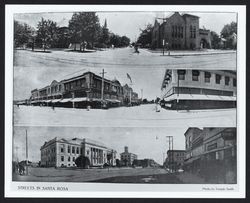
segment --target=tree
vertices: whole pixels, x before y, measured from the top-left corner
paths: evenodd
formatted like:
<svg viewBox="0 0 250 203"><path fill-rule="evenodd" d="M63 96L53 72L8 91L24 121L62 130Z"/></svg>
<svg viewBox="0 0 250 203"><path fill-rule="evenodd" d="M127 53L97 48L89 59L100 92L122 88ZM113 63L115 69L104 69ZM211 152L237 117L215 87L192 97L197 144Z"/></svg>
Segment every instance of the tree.
<svg viewBox="0 0 250 203"><path fill-rule="evenodd" d="M34 28L25 23L23 23L23 24L17 21L14 21L14 46L17 47L23 46L28 44L30 40L31 38L32 40L32 33L34 32Z"/></svg>
<svg viewBox="0 0 250 203"><path fill-rule="evenodd" d="M212 31L211 32L211 44L213 49L219 49L220 48L220 44L221 40L219 36L216 32Z"/></svg>
<svg viewBox="0 0 250 203"><path fill-rule="evenodd" d="M90 166L90 162L89 158L82 155L80 155L80 156L76 158L75 163L77 166L77 167L84 168L88 168Z"/></svg>
<svg viewBox="0 0 250 203"><path fill-rule="evenodd" d="M121 42L120 46L122 47L126 47L129 46L130 42L130 39L128 37L124 36L121 37L121 41L120 44Z"/></svg>
<svg viewBox="0 0 250 203"><path fill-rule="evenodd" d="M153 26L150 24L149 24L143 29L141 29L141 32L137 41L137 43L141 44L142 47L147 47L147 49L150 45L152 40L152 30Z"/></svg>
<svg viewBox="0 0 250 203"><path fill-rule="evenodd" d="M100 30L101 28L99 23L99 19L95 12L77 12L79 13L74 13L70 21L69 22L69 27L71 35L71 39L75 42L73 43L84 43L85 41L91 44L91 47L93 47L95 41L96 42L99 36Z"/></svg>
<svg viewBox="0 0 250 203"><path fill-rule="evenodd" d="M50 43L51 47L55 47L57 46L58 36L58 31L59 27L58 27L56 22L49 20L47 20L47 27L49 39L49 45Z"/></svg>
<svg viewBox="0 0 250 203"><path fill-rule="evenodd" d="M226 38L230 37L233 33L237 34L237 23L235 22L231 22L230 24L226 24L223 28L221 32L221 36L224 38Z"/></svg>
<svg viewBox="0 0 250 203"><path fill-rule="evenodd" d="M231 22L231 23L224 26L221 32L221 37L225 38L226 39L225 48L235 49L237 45L237 38L236 40L237 32L237 23L235 22Z"/></svg>

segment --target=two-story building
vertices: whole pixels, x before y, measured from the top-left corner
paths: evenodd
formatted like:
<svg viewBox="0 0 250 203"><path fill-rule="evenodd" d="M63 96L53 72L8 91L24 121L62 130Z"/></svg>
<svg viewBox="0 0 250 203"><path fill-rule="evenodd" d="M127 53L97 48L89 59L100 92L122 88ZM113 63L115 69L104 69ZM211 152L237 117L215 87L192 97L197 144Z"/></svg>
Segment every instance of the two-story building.
<svg viewBox="0 0 250 203"><path fill-rule="evenodd" d="M185 133L186 147L186 154L184 162L184 168L185 170L196 174L202 177L209 182L218 183L236 183L237 177L237 165L236 152L237 148L236 137L236 128L210 128L212 127L200 129L198 128L188 128Z"/></svg>
<svg viewBox="0 0 250 203"><path fill-rule="evenodd" d="M167 153L167 157L165 161L164 166L174 171L178 171L176 170L183 168L184 161L185 157L185 152L187 151L183 150L168 150Z"/></svg>
<svg viewBox="0 0 250 203"><path fill-rule="evenodd" d="M88 158L90 163L89 166L91 167L98 166L102 166L106 163L110 164L111 166L115 166L116 162L116 151L112 149L106 147L103 143L93 140L85 138L83 139L76 138L70 139L60 139L56 138L46 142L42 145L40 149L41 153L41 166L48 167L76 167L75 161L80 155L84 156Z"/></svg>
<svg viewBox="0 0 250 203"><path fill-rule="evenodd" d="M236 108L236 96L237 92L236 81L237 77L236 75L236 71L224 70L207 70L177 69L167 69L165 73L161 88L161 105L166 108L175 109L200 109L223 108Z"/></svg>

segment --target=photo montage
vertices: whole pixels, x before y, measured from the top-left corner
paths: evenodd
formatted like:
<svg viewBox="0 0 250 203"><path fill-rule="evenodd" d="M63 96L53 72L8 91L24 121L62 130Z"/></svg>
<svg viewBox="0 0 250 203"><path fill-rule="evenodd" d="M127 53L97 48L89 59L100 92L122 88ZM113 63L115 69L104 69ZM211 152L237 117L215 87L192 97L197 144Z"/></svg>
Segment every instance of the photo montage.
<svg viewBox="0 0 250 203"><path fill-rule="evenodd" d="M14 70L12 161L12 181L16 183L25 182L54 183L58 182L94 184L98 185L110 183L125 184L159 184L163 185L174 184L225 184L229 186L237 184L237 145L238 141L236 117L237 89L237 48L237 13L184 11L170 12L86 12L50 13L15 13L14 18Z"/></svg>

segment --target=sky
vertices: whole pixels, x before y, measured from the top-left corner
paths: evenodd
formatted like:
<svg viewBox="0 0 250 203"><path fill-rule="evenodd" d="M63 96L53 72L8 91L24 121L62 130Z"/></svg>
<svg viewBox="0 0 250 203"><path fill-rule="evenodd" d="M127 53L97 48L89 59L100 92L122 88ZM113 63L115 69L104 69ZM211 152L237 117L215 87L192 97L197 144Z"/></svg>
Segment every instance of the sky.
<svg viewBox="0 0 250 203"><path fill-rule="evenodd" d="M148 23L154 24L155 19L158 17L167 17L174 13L172 12L145 12L96 12L100 20L100 24L103 25L106 18L109 30L116 34L122 35L126 35L128 37L133 41L138 37L141 29L145 28ZM189 14L196 15L200 17L200 28L204 28L220 33L224 25L231 23L232 21L236 21L236 13L223 13L201 12L203 13L195 12L189 12ZM50 19L56 22L60 26L68 26L68 21L72 18L72 13L25 13L21 14L15 14L14 19L19 21L24 22L35 28L37 27L37 23L41 20L42 17L46 19ZM179 13L183 14L182 12Z"/></svg>
<svg viewBox="0 0 250 203"><path fill-rule="evenodd" d="M120 159L120 153L124 152L124 146L128 146L129 151L138 155L138 159L150 158L161 164L163 163L163 159L166 158L166 153L169 147L166 136L173 136L174 143L173 145L176 150L185 150L185 138L184 134L187 129L184 127L175 128L167 127L169 128L141 127L98 127L94 128L88 127L61 127L14 127L14 157L20 161L25 159L26 146L25 141L26 136L25 132L27 129L28 141L28 146L29 160L35 162L40 160L40 148L44 143L56 137L60 138L71 139L76 137L79 138L87 138L101 142L107 146L117 151L117 155Z"/></svg>

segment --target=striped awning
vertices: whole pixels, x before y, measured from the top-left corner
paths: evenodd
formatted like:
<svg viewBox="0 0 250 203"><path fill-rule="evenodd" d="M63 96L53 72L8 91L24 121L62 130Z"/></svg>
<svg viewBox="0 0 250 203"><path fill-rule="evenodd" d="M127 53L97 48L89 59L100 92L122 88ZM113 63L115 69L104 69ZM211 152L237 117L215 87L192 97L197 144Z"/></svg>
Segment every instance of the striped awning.
<svg viewBox="0 0 250 203"><path fill-rule="evenodd" d="M53 99L51 102L53 103L60 102L61 99Z"/></svg>
<svg viewBox="0 0 250 203"><path fill-rule="evenodd" d="M63 103L70 102L72 99L73 98L66 98L61 100L58 102Z"/></svg>
<svg viewBox="0 0 250 203"><path fill-rule="evenodd" d="M75 98L70 101L72 102L79 102L86 101L90 100L86 97L82 97L78 98Z"/></svg>
<svg viewBox="0 0 250 203"><path fill-rule="evenodd" d="M206 100L223 101L236 101L236 97L234 96L227 96L211 95L194 94L179 94L179 96L176 95L178 94L174 94L172 95L164 98L165 101L178 100L176 99L183 100Z"/></svg>
<svg viewBox="0 0 250 203"><path fill-rule="evenodd" d="M122 102L116 99L106 99L106 101L113 103L119 103Z"/></svg>

